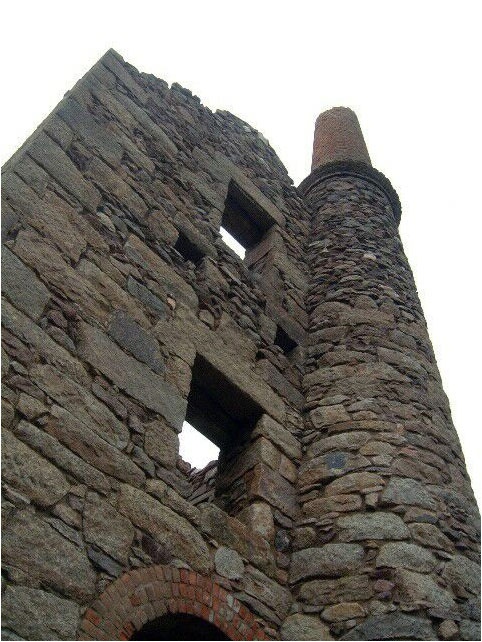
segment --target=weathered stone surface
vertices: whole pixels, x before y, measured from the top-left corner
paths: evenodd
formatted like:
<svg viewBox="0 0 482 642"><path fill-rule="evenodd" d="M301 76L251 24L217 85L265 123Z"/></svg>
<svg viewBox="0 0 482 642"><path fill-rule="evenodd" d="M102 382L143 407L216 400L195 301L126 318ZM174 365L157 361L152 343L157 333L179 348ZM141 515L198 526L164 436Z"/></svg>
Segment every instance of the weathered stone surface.
<svg viewBox="0 0 482 642"><path fill-rule="evenodd" d="M134 321L129 315L121 311L117 311L114 316L109 327L109 334L116 342L120 346L132 354L135 358L151 367L156 373L160 374L164 371L164 367L157 340Z"/></svg>
<svg viewBox="0 0 482 642"><path fill-rule="evenodd" d="M437 561L431 552L415 544L404 542L393 542L382 545L376 560L376 565L395 568L403 568L411 570L415 570L423 573L430 572L435 568Z"/></svg>
<svg viewBox="0 0 482 642"><path fill-rule="evenodd" d="M190 502L185 499L163 481L158 479L148 479L146 482L146 491L175 512L183 516L193 524L197 526L200 522L200 516L199 509Z"/></svg>
<svg viewBox="0 0 482 642"><path fill-rule="evenodd" d="M271 441L288 457L295 460L301 459L301 446L298 440L285 428L273 419L268 414L263 414L252 433L254 437L259 435L265 437Z"/></svg>
<svg viewBox="0 0 482 642"><path fill-rule="evenodd" d="M200 535L186 519L178 515L145 492L123 483L119 497L119 511L138 527L144 530L174 558L179 558L187 562L194 568L200 572L208 573L212 568L212 563L207 546Z"/></svg>
<svg viewBox="0 0 482 642"><path fill-rule="evenodd" d="M244 572L244 564L240 556L235 550L225 547L219 547L216 552L214 559L215 569L218 574L229 579L236 580L241 578Z"/></svg>
<svg viewBox="0 0 482 642"><path fill-rule="evenodd" d="M433 576L400 569L396 573L395 579L398 595L401 601L418 604L421 603L428 603L433 606L456 610L456 605L453 598L449 592L441 587L435 580Z"/></svg>
<svg viewBox="0 0 482 642"><path fill-rule="evenodd" d="M186 401L180 397L176 390L145 365L132 358L122 351L99 330L86 324L82 324L80 333L79 354L93 366L99 370L115 383L120 388L149 408L161 414L176 428L180 429L184 420L186 408Z"/></svg>
<svg viewBox="0 0 482 642"><path fill-rule="evenodd" d="M344 602L342 603L330 606L324 609L322 613L322 618L329 622L338 622L366 616L366 610L357 602Z"/></svg>
<svg viewBox="0 0 482 642"><path fill-rule="evenodd" d="M283 477L266 465L262 464L258 464L254 469L248 490L249 496L260 499L277 508L292 519L297 513L298 509L294 486Z"/></svg>
<svg viewBox="0 0 482 642"><path fill-rule="evenodd" d="M372 616L351 630L340 639L344 640L431 640L435 639L435 633L429 620L420 617L397 612Z"/></svg>
<svg viewBox="0 0 482 642"><path fill-rule="evenodd" d="M71 474L80 481L91 487L103 492L107 492L111 486L104 475L82 459L60 444L57 439L35 426L24 421L20 421L18 425L15 429L15 433L26 443L33 449L39 452L53 462L60 468Z"/></svg>
<svg viewBox="0 0 482 642"><path fill-rule="evenodd" d="M337 404L330 406L321 406L317 408L310 413L310 418L315 428L320 429L333 424L350 420L350 416L342 404Z"/></svg>
<svg viewBox="0 0 482 642"><path fill-rule="evenodd" d="M2 290L7 296L10 302L33 319L36 320L40 317L50 297L49 291L41 281L35 276L34 272L24 265L17 256L10 251L7 247L2 247L1 258L2 282Z"/></svg>
<svg viewBox="0 0 482 642"><path fill-rule="evenodd" d="M41 506L49 506L56 503L69 491L70 485L60 471L47 460L40 456L34 451L15 437L9 430L2 430L2 480Z"/></svg>
<svg viewBox="0 0 482 642"><path fill-rule="evenodd" d="M460 635L462 640L477 641L481 639L481 627L480 622L476 622L468 620L462 620L459 625Z"/></svg>
<svg viewBox="0 0 482 642"><path fill-rule="evenodd" d="M334 579L312 580L301 585L299 596L300 601L315 605L322 605L371 599L373 593L373 589L369 578L365 575L351 575Z"/></svg>
<svg viewBox="0 0 482 642"><path fill-rule="evenodd" d="M476 595L480 593L480 567L470 559L463 555L455 555L445 566L442 575L448 585L455 587L459 586Z"/></svg>
<svg viewBox="0 0 482 642"><path fill-rule="evenodd" d="M368 539L393 539L397 540L409 537L409 531L407 527L399 516L391 513L376 512L372 513L361 513L349 515L341 517L337 520L337 525L341 528L340 537L340 541L358 541Z"/></svg>
<svg viewBox="0 0 482 642"><path fill-rule="evenodd" d="M175 430L174 430L161 421L157 420L150 423L146 426L144 446L146 453L156 461L168 469L172 469L176 467L177 459L179 451L179 437Z"/></svg>
<svg viewBox="0 0 482 642"><path fill-rule="evenodd" d="M364 555L364 551L362 547L356 544L334 543L330 543L320 547L314 547L294 552L292 556L290 570L290 581L295 582L313 577L322 577L339 576L353 571L361 565Z"/></svg>
<svg viewBox="0 0 482 642"><path fill-rule="evenodd" d="M391 477L385 489L382 494L382 502L386 504L400 504L420 506L429 509L435 509L435 502L422 483L414 479Z"/></svg>
<svg viewBox="0 0 482 642"><path fill-rule="evenodd" d="M311 444L307 450L307 456L312 457L316 457L326 452L333 450L339 450L343 451L352 450L357 450L371 438L370 433L362 431L352 431L350 432L337 434L323 437L316 440Z"/></svg>
<svg viewBox="0 0 482 642"><path fill-rule="evenodd" d="M127 444L129 437L129 432L126 426L120 422L108 408L81 386L50 365L39 365L32 367L31 373L38 386L60 405L113 446L122 450Z"/></svg>
<svg viewBox="0 0 482 642"><path fill-rule="evenodd" d="M136 485L141 485L145 478L144 473L131 460L128 456L104 440L71 414L58 406L53 406L46 428L47 432L75 453L82 459L103 472L124 481L128 481Z"/></svg>
<svg viewBox="0 0 482 642"><path fill-rule="evenodd" d="M247 525L252 531L257 533L270 542L274 539L275 530L272 510L267 502L253 502L236 516L237 518Z"/></svg>
<svg viewBox="0 0 482 642"><path fill-rule="evenodd" d="M122 516L111 504L94 493L88 493L85 501L83 515L83 529L85 540L96 545L109 555L123 564L127 564L130 549L134 536L134 528L129 520Z"/></svg>
<svg viewBox="0 0 482 642"><path fill-rule="evenodd" d="M280 635L282 640L331 640L335 639L330 634L329 627L320 621L318 617L312 615L308 615L297 613L290 616L284 621L280 630Z"/></svg>
<svg viewBox="0 0 482 642"><path fill-rule="evenodd" d="M320 516L326 513L337 512L347 512L359 510L362 506L362 500L360 496L352 494L350 495L335 495L324 498L318 498L308 502L303 505L303 511L306 515L314 517Z"/></svg>
<svg viewBox="0 0 482 642"><path fill-rule="evenodd" d="M95 574L88 560L85 552L66 539L38 516L27 510L23 510L10 519L4 529L2 540L2 554L4 562L22 570L30 578L67 596L84 601L92 599L95 594Z"/></svg>
<svg viewBox="0 0 482 642"><path fill-rule="evenodd" d="M2 599L2 626L15 632L21 639L52 640L75 640L79 616L79 606L73 601L61 598L45 591L26 587L9 585L6 589Z"/></svg>
<svg viewBox="0 0 482 642"><path fill-rule="evenodd" d="M382 487L385 483L382 477L376 474L368 472L360 472L358 473L351 473L333 481L325 487L325 495L328 496L360 492L375 488Z"/></svg>
<svg viewBox="0 0 482 642"><path fill-rule="evenodd" d="M427 547L449 551L453 551L453 545L447 536L442 533L438 527L433 524L427 523L411 523L409 527L412 539L422 545Z"/></svg>
<svg viewBox="0 0 482 642"><path fill-rule="evenodd" d="M299 474L299 485L304 486L323 481L323 482L343 475L349 472L368 466L370 462L366 457L349 452L333 451L311 460L301 466Z"/></svg>

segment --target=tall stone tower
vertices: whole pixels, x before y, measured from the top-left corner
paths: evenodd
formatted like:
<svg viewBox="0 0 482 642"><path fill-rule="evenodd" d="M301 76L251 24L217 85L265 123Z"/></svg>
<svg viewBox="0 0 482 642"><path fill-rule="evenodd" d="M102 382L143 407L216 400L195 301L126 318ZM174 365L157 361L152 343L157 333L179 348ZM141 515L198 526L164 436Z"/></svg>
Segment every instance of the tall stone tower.
<svg viewBox="0 0 482 642"><path fill-rule="evenodd" d="M390 182L372 166L355 113L345 108L331 109L316 120L312 173L296 189L264 136L231 114L207 109L188 90L142 74L111 50L76 85L6 165L3 174L2 325L3 639L170 639L397 640L478 639L479 551L478 513L410 271L397 230L402 208ZM221 448L218 461L199 471L179 458L179 434L186 420ZM243 259L226 245L219 230L227 230L246 248Z"/></svg>

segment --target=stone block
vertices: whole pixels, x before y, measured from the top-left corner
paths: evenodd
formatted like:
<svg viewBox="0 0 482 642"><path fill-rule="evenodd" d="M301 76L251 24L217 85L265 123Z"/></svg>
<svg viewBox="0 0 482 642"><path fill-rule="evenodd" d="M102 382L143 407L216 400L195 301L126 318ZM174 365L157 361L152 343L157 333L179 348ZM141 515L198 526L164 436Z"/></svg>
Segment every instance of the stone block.
<svg viewBox="0 0 482 642"><path fill-rule="evenodd" d="M364 557L364 550L360 545L343 543L328 543L323 546L310 548L294 552L292 555L290 570L290 581L294 582L315 577L335 577L351 573L360 567Z"/></svg>
<svg viewBox="0 0 482 642"><path fill-rule="evenodd" d="M281 640L331 640L335 639L330 634L329 627L325 624L316 616L297 613L286 618L281 627L280 632Z"/></svg>
<svg viewBox="0 0 482 642"><path fill-rule="evenodd" d="M2 247L1 259L2 281L2 292L4 292L13 305L36 321L41 316L50 297L49 292L45 286L36 276L32 270L25 266L19 258L6 247Z"/></svg>
<svg viewBox="0 0 482 642"><path fill-rule="evenodd" d="M381 499L382 503L388 505L395 504L420 506L429 509L435 509L436 505L434 500L423 483L413 479L397 477L391 477L385 489L382 494Z"/></svg>
<svg viewBox="0 0 482 642"><path fill-rule="evenodd" d="M431 572L436 567L437 561L433 554L429 551L415 544L404 542L393 542L382 545L376 560L376 565L379 567L401 568L418 571L422 573L426 573Z"/></svg>
<svg viewBox="0 0 482 642"><path fill-rule="evenodd" d="M337 524L341 529L339 537L341 541L349 542L356 541L378 539L396 540L408 538L410 534L408 529L401 518L397 514L378 512L360 513L348 515L338 518Z"/></svg>
<svg viewBox="0 0 482 642"><path fill-rule="evenodd" d="M155 420L145 426L144 448L148 455L167 469L174 469L177 464L177 460L179 453L179 438L176 431L161 421Z"/></svg>
<svg viewBox="0 0 482 642"><path fill-rule="evenodd" d="M117 311L113 316L108 330L109 334L116 342L121 347L129 352L138 360L148 365L158 374L162 374L164 370L164 365L157 340L140 326L126 313L122 311Z"/></svg>
<svg viewBox="0 0 482 642"><path fill-rule="evenodd" d="M85 500L83 514L83 530L85 541L95 545L123 565L127 565L128 558L135 533L135 530L130 521L124 517L106 500L93 493L88 493Z"/></svg>

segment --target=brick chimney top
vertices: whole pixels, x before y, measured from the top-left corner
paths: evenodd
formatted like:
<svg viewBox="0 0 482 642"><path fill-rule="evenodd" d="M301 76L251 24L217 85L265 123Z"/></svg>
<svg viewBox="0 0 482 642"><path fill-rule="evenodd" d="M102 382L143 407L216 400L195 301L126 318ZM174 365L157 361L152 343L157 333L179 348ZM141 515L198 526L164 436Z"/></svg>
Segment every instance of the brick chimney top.
<svg viewBox="0 0 482 642"><path fill-rule="evenodd" d="M353 161L362 162L372 166L357 116L351 109L344 107L335 107L320 114L316 121L313 148L312 171L318 167L337 161Z"/></svg>

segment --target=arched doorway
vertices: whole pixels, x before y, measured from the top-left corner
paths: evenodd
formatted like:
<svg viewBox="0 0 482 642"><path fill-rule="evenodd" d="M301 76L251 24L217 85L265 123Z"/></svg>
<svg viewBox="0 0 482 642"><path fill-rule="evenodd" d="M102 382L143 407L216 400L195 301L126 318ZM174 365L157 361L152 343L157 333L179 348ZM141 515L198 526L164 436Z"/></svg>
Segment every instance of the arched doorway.
<svg viewBox="0 0 482 642"><path fill-rule="evenodd" d="M147 623L139 630L132 635L131 640L197 640L202 641L213 640L229 640L230 638L213 624L193 615L185 614L169 614L156 619Z"/></svg>
<svg viewBox="0 0 482 642"><path fill-rule="evenodd" d="M154 565L147 567L130 570L112 582L85 612L79 627L78 638L84 640L242 640L271 640L265 633L266 625L262 618L256 616L221 584L217 576L204 576L192 570L180 569L166 565Z"/></svg>

